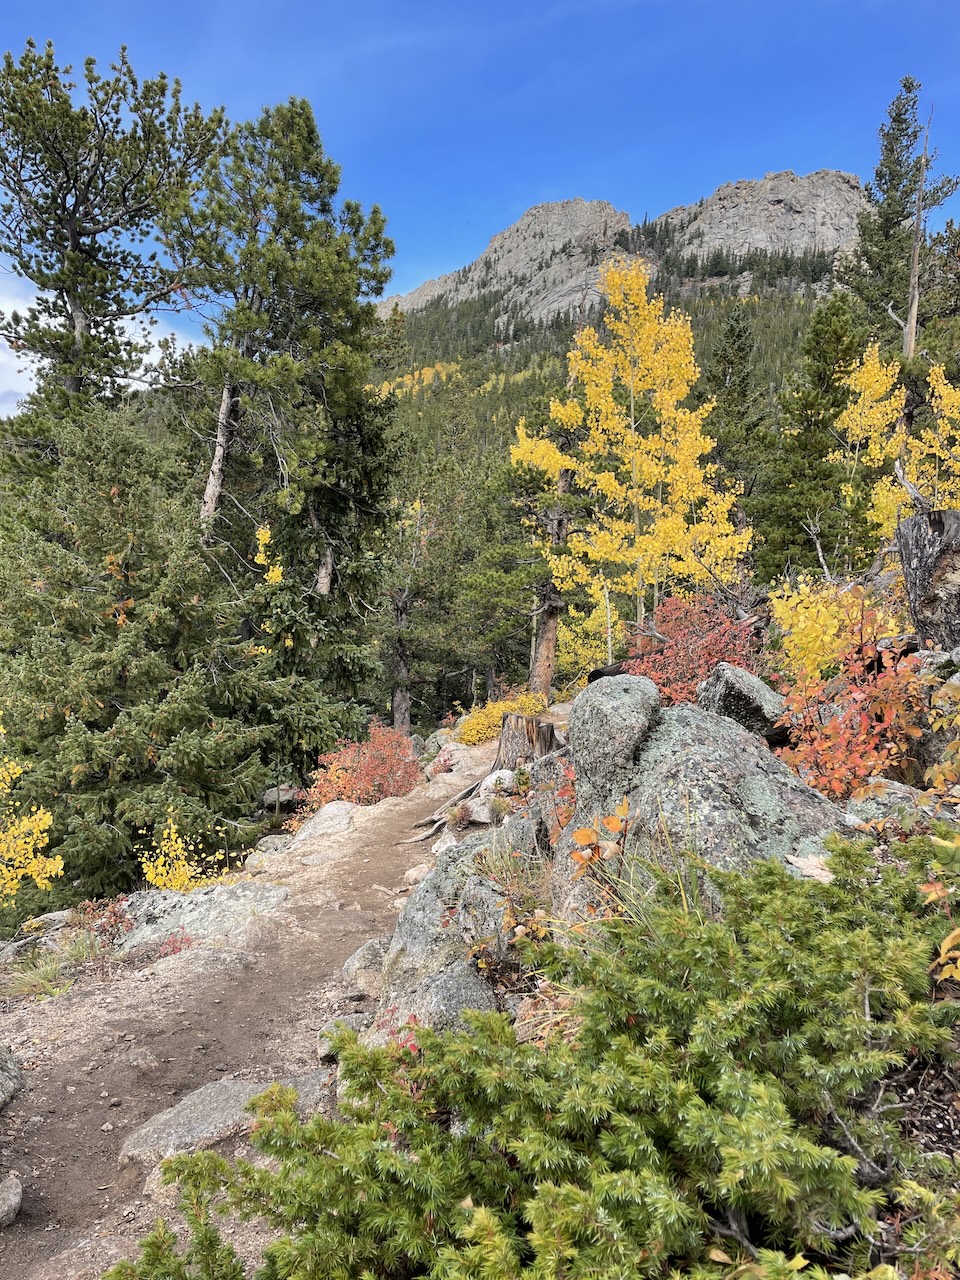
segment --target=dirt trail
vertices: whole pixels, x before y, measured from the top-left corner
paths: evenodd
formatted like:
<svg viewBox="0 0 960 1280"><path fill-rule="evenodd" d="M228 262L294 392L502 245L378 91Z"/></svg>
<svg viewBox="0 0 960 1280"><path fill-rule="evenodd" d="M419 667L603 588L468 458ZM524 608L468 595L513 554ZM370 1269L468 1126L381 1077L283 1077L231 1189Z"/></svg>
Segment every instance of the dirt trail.
<svg viewBox="0 0 960 1280"><path fill-rule="evenodd" d="M288 886L288 901L218 947L196 947L139 968L122 966L109 979L86 973L68 993L45 1002L27 1001L0 1008L0 1042L12 1044L25 1070L26 1086L0 1116L0 1177L16 1168L24 1183L23 1208L15 1225L0 1234L0 1275L5 1280L83 1280L132 1250L158 1213L157 1205L141 1194L142 1179L118 1171L120 1143L136 1126L205 1083L226 1078L263 1080L317 1069L316 1031L357 999L338 977L341 965L365 940L391 932L398 914L397 899L405 871L428 857L430 843L407 845L415 823L490 769L496 742L463 751L454 773L444 774L407 797L356 812L355 829L270 858L261 878Z"/></svg>

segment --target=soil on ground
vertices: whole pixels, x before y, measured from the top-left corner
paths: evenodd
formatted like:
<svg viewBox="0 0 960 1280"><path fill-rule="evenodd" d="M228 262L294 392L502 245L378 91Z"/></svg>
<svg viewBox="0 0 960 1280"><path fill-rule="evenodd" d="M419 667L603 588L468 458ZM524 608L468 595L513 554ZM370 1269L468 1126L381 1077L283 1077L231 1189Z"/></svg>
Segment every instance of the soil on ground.
<svg viewBox="0 0 960 1280"><path fill-rule="evenodd" d="M137 1126L207 1082L231 1079L262 1081L312 1072L318 1069L317 1032L333 1019L361 1007L365 997L340 977L341 964L366 940L392 933L405 894L404 873L429 856L430 842L409 845L416 823L490 768L497 746L493 742L461 753L456 770L405 796L357 813L354 831L329 836L315 849L268 859L261 877L287 885L291 895L280 908L250 922L240 940L185 948L175 955L112 964L109 974L87 967L66 993L51 999L0 1003L0 1043L11 1044L25 1072L25 1086L0 1115L0 1179L15 1169L24 1184L23 1206L15 1225L0 1233L0 1275L5 1280L91 1280L120 1257L131 1256L159 1213L168 1216L169 1193L144 1194L142 1172L118 1167L121 1143ZM234 1139L225 1145L230 1153L246 1149Z"/></svg>

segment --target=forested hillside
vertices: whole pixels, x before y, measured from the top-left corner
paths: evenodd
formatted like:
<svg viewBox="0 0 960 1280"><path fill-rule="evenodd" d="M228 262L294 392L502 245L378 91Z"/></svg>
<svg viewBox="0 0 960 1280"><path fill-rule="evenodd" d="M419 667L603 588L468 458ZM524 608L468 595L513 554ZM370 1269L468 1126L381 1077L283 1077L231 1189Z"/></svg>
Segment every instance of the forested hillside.
<svg viewBox="0 0 960 1280"><path fill-rule="evenodd" d="M35 305L3 318L3 338L36 373L36 388L4 427L0 623L0 690L8 756L20 771L7 785L11 817L42 813L56 899L128 888L169 830L201 859L245 846L266 784L303 781L338 740L362 735L372 714L406 732L526 682L538 692L575 687L590 668L634 652L660 602L678 590L703 589L746 612L786 575L809 571L832 578L867 570L888 540L894 470L921 486L936 468L937 502L951 493L958 296L954 227L914 237L912 212L936 210L955 184L931 179L920 151L917 86L906 80L881 134L881 164L865 193L846 175L774 175L637 226L602 202L541 206L494 240L480 263L421 291L408 313L373 303L388 279L391 248L382 214L343 197L308 103L291 99L240 125L186 103L177 82L137 79L124 57L107 76L90 63L76 85L48 49L7 56L0 82L0 252L37 292ZM152 342L150 323L171 310L193 325L193 343ZM18 917L36 903L24 849L7 898ZM737 229L729 248L715 238L726 225Z"/></svg>

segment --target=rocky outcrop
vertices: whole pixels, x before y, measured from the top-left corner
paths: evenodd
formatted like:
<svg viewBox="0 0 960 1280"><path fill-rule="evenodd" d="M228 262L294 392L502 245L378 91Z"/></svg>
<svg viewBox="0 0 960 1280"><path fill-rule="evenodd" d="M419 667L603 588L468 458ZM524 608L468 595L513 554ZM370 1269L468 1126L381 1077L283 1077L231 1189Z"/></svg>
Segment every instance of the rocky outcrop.
<svg viewBox="0 0 960 1280"><path fill-rule="evenodd" d="M649 865L677 866L686 851L721 871L744 871L760 859L778 859L798 874L824 878L824 841L833 831L858 830L860 823L803 782L775 756L763 738L735 720L696 705L662 707L656 686L644 677L620 676L595 681L575 700L568 719L568 748L533 763L529 808L501 828L440 852L436 867L413 893L384 956L377 1036L385 1037L413 1013L420 1021L444 1028L458 1024L465 1009L496 1009L498 996L474 961L482 954L486 973L513 962L503 886L490 878L489 868L508 859L549 870L543 906L548 917L575 920L581 916L597 889L573 857L575 829L594 825L626 799L629 829L622 856L610 868L625 883L649 885ZM746 699L747 719L757 716L762 729L776 709L764 693L727 671L709 686ZM562 829L557 820L556 797L569 751L576 775L576 810ZM362 968L367 991L372 990L367 963L374 958L371 947L347 962L352 978ZM734 709L724 693L720 703Z"/></svg>
<svg viewBox="0 0 960 1280"><path fill-rule="evenodd" d="M660 223L669 222L678 232L678 249L696 253L701 259L718 249L740 255L756 249L771 252L836 251L851 246L857 235L857 216L865 199L857 176L832 170L819 170L804 177L787 171L769 174L759 181L738 181L721 186L711 196L694 205L675 207L656 220Z"/></svg>
<svg viewBox="0 0 960 1280"><path fill-rule="evenodd" d="M661 709L656 715L656 687L642 677L621 676L594 683L579 696L571 713L569 739L578 784L576 813L557 849L554 876L555 907L568 916L577 912L584 899L585 883L574 879L571 830L612 812L626 797L631 828L620 873L629 881L643 877L645 864L674 865L686 850L721 870L746 871L754 861L772 858L800 867L823 856L826 836L854 825L844 812L807 785L780 761L760 737L725 717L687 703Z"/></svg>
<svg viewBox="0 0 960 1280"><path fill-rule="evenodd" d="M228 885L218 884L184 893L167 890L150 890L131 894L124 906L133 925L120 944L120 950L125 952L158 948L166 941L178 936L192 943L226 937L236 938L240 930L257 916L275 909L289 896L289 890L281 886L241 882Z"/></svg>
<svg viewBox="0 0 960 1280"><path fill-rule="evenodd" d="M510 227L494 236L486 250L469 266L427 282L407 295L389 297L377 306L383 316L397 303L403 311L419 311L439 297L452 306L492 291L503 292L502 310L505 315L510 306L518 305L526 317L537 322L557 314L589 308L598 303L597 265L614 250L617 232L630 232L630 216L604 201L575 199L534 206Z"/></svg>
<svg viewBox="0 0 960 1280"><path fill-rule="evenodd" d="M516 307L525 318L539 323L556 315L586 312L601 300L597 286L598 264L611 255L631 230L631 217L607 202L575 199L534 206L510 227L494 236L485 251L469 265L423 284L408 294L391 296L378 304L379 313L385 317L396 304L405 312L417 312L439 298L451 307L490 292L500 294L500 320L505 324L509 310ZM857 215L865 199L857 177L829 169L802 176L787 171L727 184L697 204L677 207L661 215L656 222L670 222L677 232L677 247L702 259L717 249L741 255L753 250L801 252L811 250L832 252L850 247L857 235Z"/></svg>

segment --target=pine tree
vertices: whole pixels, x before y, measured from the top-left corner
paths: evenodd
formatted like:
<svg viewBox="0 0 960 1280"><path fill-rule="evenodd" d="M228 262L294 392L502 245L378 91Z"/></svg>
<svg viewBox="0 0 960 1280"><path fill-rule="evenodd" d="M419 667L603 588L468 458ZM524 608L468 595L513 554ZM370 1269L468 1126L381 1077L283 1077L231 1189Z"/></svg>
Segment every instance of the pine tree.
<svg viewBox="0 0 960 1280"><path fill-rule="evenodd" d="M869 540L864 521L864 495L859 489L845 506L840 497L845 478L843 464L833 457L840 440L835 424L851 398L847 379L856 366L864 343L848 297L836 292L817 308L803 342L801 362L781 398L779 429L764 460L751 508L755 526L755 568L760 581L772 582L789 569L811 569L830 573L857 565Z"/></svg>
<svg viewBox="0 0 960 1280"><path fill-rule="evenodd" d="M0 75L0 251L37 291L36 301L24 311L0 318L3 336L15 350L38 362L50 389L71 395L114 391L139 368L148 347L145 331L136 332L129 321L147 316L160 302L170 306L184 285L185 273L161 252L162 224L190 199L195 182L218 144L222 117L182 105L180 86L163 75L139 82L122 49L109 77L101 76L91 58L84 65L85 102L77 103L70 68L58 66L51 43L42 52L29 40L19 62L7 52Z"/></svg>
<svg viewBox="0 0 960 1280"><path fill-rule="evenodd" d="M147 415L92 407L74 421L54 421L47 426L59 458L52 480L35 480L17 507L5 509L0 562L0 692L11 754L29 766L15 786L16 799L48 806L53 816L49 849L65 860L65 884L77 884L82 896L128 890L138 877L137 851L172 818L179 832L207 852L241 843L252 832L248 817L268 776L263 760L271 758L272 727L252 711L282 703L291 693L244 630L245 601L238 600L195 535L195 494L189 472L168 443L156 439Z"/></svg>
<svg viewBox="0 0 960 1280"><path fill-rule="evenodd" d="M739 496L739 504L744 511L749 511L763 459L769 448L770 436L763 393L757 384L754 371L754 326L746 305L738 300L732 309L704 374L703 385L713 403L708 428L715 441L713 460Z"/></svg>
<svg viewBox="0 0 960 1280"><path fill-rule="evenodd" d="M920 224L926 213L939 207L958 187L958 179L947 176L931 182L927 177L928 165L936 159L919 146L925 132L918 118L920 83L911 77L902 79L900 91L888 108L887 121L879 129L880 155L872 183L866 185L866 206L858 216L858 241L848 259L838 267L838 279L852 291L863 307L870 332L887 345L901 345L910 303L911 262L919 201ZM921 292L921 323L924 314Z"/></svg>

